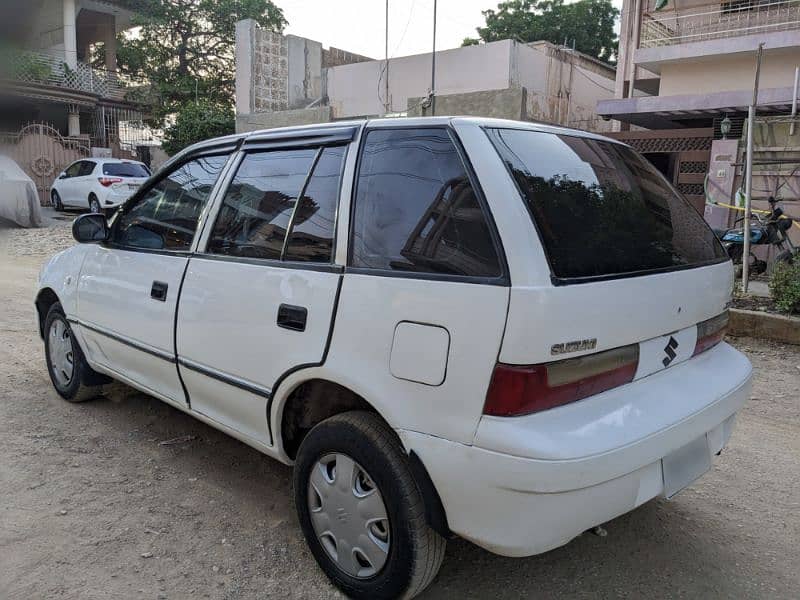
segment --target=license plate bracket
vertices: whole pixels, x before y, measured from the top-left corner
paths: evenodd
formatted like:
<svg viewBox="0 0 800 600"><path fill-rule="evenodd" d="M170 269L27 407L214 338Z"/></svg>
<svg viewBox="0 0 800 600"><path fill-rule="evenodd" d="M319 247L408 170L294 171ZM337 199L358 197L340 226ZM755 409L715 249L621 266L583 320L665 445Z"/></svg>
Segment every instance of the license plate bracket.
<svg viewBox="0 0 800 600"><path fill-rule="evenodd" d="M665 498L670 499L705 473L711 468L711 457L706 434L703 435L675 451L662 459L662 468Z"/></svg>

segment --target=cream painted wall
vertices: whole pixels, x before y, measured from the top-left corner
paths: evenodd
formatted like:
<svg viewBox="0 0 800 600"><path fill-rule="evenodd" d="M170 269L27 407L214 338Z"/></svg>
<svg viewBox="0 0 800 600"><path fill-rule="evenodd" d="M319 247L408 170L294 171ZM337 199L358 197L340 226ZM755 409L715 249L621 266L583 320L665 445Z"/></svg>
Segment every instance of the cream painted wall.
<svg viewBox="0 0 800 600"><path fill-rule="evenodd" d="M436 75L436 91L441 95L509 88L510 78L510 41L501 41L488 44L437 52ZM378 115L384 112L382 101L385 83L378 83L384 66L384 61L370 61L334 67L327 69L327 88L330 103L337 118L355 116ZM393 59L389 60L389 87L392 112L406 111L408 98L426 96L430 87L431 69L431 54L424 54Z"/></svg>
<svg viewBox="0 0 800 600"><path fill-rule="evenodd" d="M660 96L667 96L743 90L752 89L755 67L755 57L751 54L738 54L733 56L723 56L693 61L685 61L663 64L661 70ZM789 87L793 86L795 66L800 66L800 48L765 51L762 63L760 85L761 89Z"/></svg>

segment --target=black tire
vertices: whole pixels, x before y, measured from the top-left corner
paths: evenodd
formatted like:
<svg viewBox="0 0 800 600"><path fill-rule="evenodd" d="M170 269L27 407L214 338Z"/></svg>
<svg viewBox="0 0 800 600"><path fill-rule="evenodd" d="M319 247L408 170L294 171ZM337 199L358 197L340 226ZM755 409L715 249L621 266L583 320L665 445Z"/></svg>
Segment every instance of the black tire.
<svg viewBox="0 0 800 600"><path fill-rule="evenodd" d="M45 357L49 375L52 383L58 394L67 401L74 402L82 402L100 396L103 391L102 383L107 381L106 377L97 373L89 366L79 345L73 336L71 327L65 316L60 303L56 302L49 310L45 319L44 332ZM55 322L59 322L70 339L72 347L72 372L67 382L56 374L56 368L51 359L51 347L53 343L52 329Z"/></svg>
<svg viewBox="0 0 800 600"><path fill-rule="evenodd" d="M302 442L296 460L294 471L294 496L300 523L308 545L321 568L335 585L352 598L412 598L423 591L434 579L440 568L445 552L446 540L433 530L426 521L423 497L412 475L407 456L396 434L375 414L361 411L352 411L331 417L314 427ZM385 564L377 574L366 580L353 577L340 568L324 548L314 530L310 515L308 489L312 469L322 457L332 453L344 453L366 470L383 498L388 517L391 542Z"/></svg>
<svg viewBox="0 0 800 600"><path fill-rule="evenodd" d="M96 195L92 193L89 197L89 209L91 213L103 213L102 208Z"/></svg>
<svg viewBox="0 0 800 600"><path fill-rule="evenodd" d="M60 212L64 212L64 207L59 193L55 190L51 190L51 198L53 205L54 209Z"/></svg>

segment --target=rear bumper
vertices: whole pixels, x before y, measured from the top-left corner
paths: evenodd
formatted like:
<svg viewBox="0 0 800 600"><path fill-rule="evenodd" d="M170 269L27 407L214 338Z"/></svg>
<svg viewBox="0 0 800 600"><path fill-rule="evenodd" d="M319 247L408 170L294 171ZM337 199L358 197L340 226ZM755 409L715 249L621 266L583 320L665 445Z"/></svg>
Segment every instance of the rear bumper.
<svg viewBox="0 0 800 600"><path fill-rule="evenodd" d="M131 197L137 190L118 190L110 189L108 193L101 203L104 208L117 208Z"/></svg>
<svg viewBox="0 0 800 600"><path fill-rule="evenodd" d="M419 455L441 496L451 531L493 552L511 557L538 554L564 544L584 531L627 512L664 492L662 459L692 441L706 435L709 453L717 454L731 436L736 413L750 397L751 366L745 357L725 343L697 358L623 388L583 401L583 412L591 416L581 428L576 426L577 411L557 409L535 416L501 420L500 424L481 422L474 447L415 432L399 431L405 445ZM656 400L673 409L653 413L650 419L630 419L630 427L625 427L626 414L637 411L637 401L646 415L650 403ZM604 417L598 422L588 404L602 405ZM551 446L553 431L565 441L560 451ZM503 449L479 447L480 442L504 445ZM527 437L506 427L509 423L526 431ZM694 397L685 402L686 383L694 392ZM575 430L584 432L575 440Z"/></svg>

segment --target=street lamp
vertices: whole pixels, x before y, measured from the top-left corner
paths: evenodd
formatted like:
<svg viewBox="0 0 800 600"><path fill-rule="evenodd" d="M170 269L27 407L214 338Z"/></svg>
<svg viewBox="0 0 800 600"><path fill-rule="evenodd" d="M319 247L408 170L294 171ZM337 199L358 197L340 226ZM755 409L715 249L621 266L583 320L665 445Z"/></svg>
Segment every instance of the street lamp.
<svg viewBox="0 0 800 600"><path fill-rule="evenodd" d="M726 114L726 115L720 124L720 130L723 140L726 140L729 133L731 132L732 122Z"/></svg>

